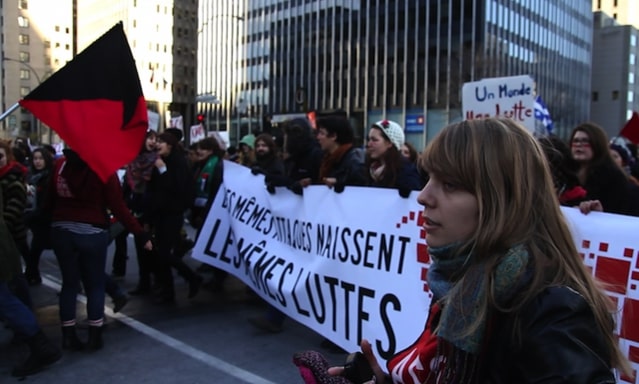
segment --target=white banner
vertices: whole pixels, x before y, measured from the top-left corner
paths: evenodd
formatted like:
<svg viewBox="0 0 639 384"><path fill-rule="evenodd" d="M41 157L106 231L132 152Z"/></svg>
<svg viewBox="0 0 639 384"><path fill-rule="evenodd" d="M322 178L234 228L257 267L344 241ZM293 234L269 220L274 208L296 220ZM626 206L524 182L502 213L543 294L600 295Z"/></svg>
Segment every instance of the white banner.
<svg viewBox="0 0 639 384"><path fill-rule="evenodd" d="M533 79L528 75L496 78L489 78L474 82L465 83L462 88L462 103L463 115L465 120L479 119L491 117L506 117L514 120L528 128L531 132L535 132L535 119L534 110L535 100Z"/></svg>
<svg viewBox="0 0 639 384"><path fill-rule="evenodd" d="M248 168L226 161L224 183L213 204L193 252L196 259L230 272L252 288L271 305L350 351L357 350L359 339L366 338L371 342L377 355L384 360L410 345L423 330L431 297L426 280L429 263L421 221L421 206L416 202L417 192L413 192L409 198L401 198L396 190L360 187L348 187L339 194L324 186L305 187L303 196L296 195L285 188L278 188L273 196L267 192L262 175L253 175ZM572 227L578 247L583 254L586 264L598 278L614 286L609 293L618 304L620 344L627 355L636 360L639 355L639 328L634 317L639 315L639 239L634 232L639 226L639 218L599 213L583 215L573 208L563 208ZM638 369L639 365L633 360L633 368Z"/></svg>

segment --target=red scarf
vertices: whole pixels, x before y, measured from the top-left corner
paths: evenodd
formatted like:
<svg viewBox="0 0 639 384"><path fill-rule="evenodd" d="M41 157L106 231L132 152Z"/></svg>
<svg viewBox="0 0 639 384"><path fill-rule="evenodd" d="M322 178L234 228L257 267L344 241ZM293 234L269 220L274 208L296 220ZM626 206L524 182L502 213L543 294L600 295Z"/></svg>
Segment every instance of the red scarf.
<svg viewBox="0 0 639 384"><path fill-rule="evenodd" d="M10 171L15 170L19 172L23 178L24 178L27 172L27 168L23 165L15 161L9 161L4 167L0 168L0 178L1 178L7 175Z"/></svg>
<svg viewBox="0 0 639 384"><path fill-rule="evenodd" d="M336 150L331 153L326 153L323 158L320 166L319 175L319 179L320 181L327 177L336 165L340 162L343 157L352 147L352 143L340 145Z"/></svg>

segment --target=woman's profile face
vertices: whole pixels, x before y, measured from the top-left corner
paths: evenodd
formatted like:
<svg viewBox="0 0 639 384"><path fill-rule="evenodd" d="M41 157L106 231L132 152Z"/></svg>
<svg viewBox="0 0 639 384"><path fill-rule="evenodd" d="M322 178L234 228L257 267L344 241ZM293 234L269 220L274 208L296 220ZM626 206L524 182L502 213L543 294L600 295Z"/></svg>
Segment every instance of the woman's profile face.
<svg viewBox="0 0 639 384"><path fill-rule="evenodd" d="M163 157L168 156L171 152L171 145L161 140L157 140L156 145L156 149L158 154Z"/></svg>
<svg viewBox="0 0 639 384"><path fill-rule="evenodd" d="M418 196L418 203L424 207L422 215L424 219L423 227L426 232L426 241L429 246L438 247L468 240L475 232L478 226L479 214L478 202L475 196L454 183L436 175L431 175L429 181Z"/></svg>
<svg viewBox="0 0 639 384"><path fill-rule="evenodd" d="M571 153L574 160L580 163L586 163L590 162L593 158L594 154L591 145L590 137L586 132L582 131L576 131L571 141Z"/></svg>
<svg viewBox="0 0 639 384"><path fill-rule="evenodd" d="M622 168L624 167L623 163L623 159L619 153L614 149L611 148L610 151L611 156L614 162L618 167Z"/></svg>
<svg viewBox="0 0 639 384"><path fill-rule="evenodd" d="M384 154L393 144L385 138L380 130L375 128L369 130L367 145L367 151L369 156L373 159L377 159L381 158Z"/></svg>

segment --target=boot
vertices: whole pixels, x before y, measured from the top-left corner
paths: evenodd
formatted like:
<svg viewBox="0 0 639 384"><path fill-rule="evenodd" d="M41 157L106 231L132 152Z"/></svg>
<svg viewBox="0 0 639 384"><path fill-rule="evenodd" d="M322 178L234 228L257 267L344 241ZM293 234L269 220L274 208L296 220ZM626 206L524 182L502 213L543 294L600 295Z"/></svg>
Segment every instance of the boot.
<svg viewBox="0 0 639 384"><path fill-rule="evenodd" d="M30 349L30 353L26 361L12 370L12 376L17 377L22 377L31 375L36 373L48 366L58 361L62 356L61 352L40 330L38 333L27 340Z"/></svg>
<svg viewBox="0 0 639 384"><path fill-rule="evenodd" d="M62 329L63 338L62 343L62 348L75 351L80 351L85 349L85 343L81 342L77 335L76 330L76 325L72 326L63 326Z"/></svg>
<svg viewBox="0 0 639 384"><path fill-rule="evenodd" d="M89 350L94 351L102 349L103 345L102 335L103 327L101 326L89 326L89 331L88 346L87 344Z"/></svg>

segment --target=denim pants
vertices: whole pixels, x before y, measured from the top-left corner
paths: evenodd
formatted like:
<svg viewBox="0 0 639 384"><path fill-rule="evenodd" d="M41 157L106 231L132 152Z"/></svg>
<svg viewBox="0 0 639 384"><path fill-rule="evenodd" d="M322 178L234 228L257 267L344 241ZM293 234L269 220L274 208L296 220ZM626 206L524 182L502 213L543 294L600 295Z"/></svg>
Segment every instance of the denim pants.
<svg viewBox="0 0 639 384"><path fill-rule="evenodd" d="M22 336L30 337L36 334L40 329L36 321L35 316L31 310L11 292L6 282L0 282L0 317L6 322L9 327Z"/></svg>
<svg viewBox="0 0 639 384"><path fill-rule="evenodd" d="M70 324L75 321L76 313L76 300L81 280L84 287L87 299L87 314L89 321L98 321L103 319L103 315L105 299L105 269L107 249L109 241L109 234L106 230L96 234L79 234L59 228L52 227L52 246L62 273L62 285L59 308L60 312L60 318L63 324Z"/></svg>

